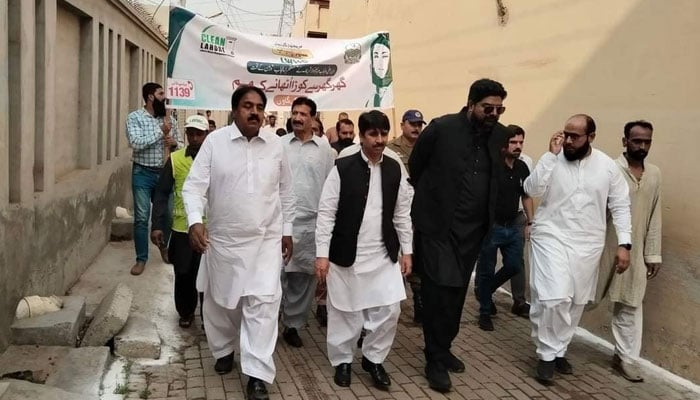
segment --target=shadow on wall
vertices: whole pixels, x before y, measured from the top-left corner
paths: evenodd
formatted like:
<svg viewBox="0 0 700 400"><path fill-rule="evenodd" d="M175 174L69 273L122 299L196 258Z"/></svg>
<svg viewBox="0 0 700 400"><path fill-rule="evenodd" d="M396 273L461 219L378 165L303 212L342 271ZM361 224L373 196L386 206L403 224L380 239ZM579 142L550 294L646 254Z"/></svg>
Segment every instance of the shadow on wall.
<svg viewBox="0 0 700 400"><path fill-rule="evenodd" d="M624 122L636 119L646 119L653 122L655 128L654 143L648 160L661 168L664 179L664 265L659 277L649 282L644 307L644 335L642 356L661 366L695 382L700 382L700 349L696 346L700 339L700 326L694 319L700 309L700 249L693 245L697 227L700 223L700 177L692 173L689 163L697 154L696 146L685 138L698 136L698 132L687 132L700 126L700 116L695 107L700 86L700 53L696 50L700 38L700 26L694 18L700 14L700 2L686 1L671 4L651 1L640 1L590 58L543 112L532 119L528 131L546 134L562 128L566 117L576 113L588 113L597 121L598 129L595 145L615 159L622 152L621 139ZM582 326L610 340L610 308L604 303L594 311L585 314ZM542 153L529 146L534 156Z"/></svg>

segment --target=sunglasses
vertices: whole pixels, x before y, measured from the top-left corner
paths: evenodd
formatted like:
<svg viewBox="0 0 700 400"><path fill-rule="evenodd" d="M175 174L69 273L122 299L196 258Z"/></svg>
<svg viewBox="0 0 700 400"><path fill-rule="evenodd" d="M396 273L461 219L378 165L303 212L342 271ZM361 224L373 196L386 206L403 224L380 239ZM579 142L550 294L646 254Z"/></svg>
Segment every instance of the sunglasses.
<svg viewBox="0 0 700 400"><path fill-rule="evenodd" d="M481 104L480 106L481 106L486 114L492 114L495 109L497 115L501 115L505 112L506 108L505 106L497 106L485 104Z"/></svg>
<svg viewBox="0 0 700 400"><path fill-rule="evenodd" d="M583 135L575 133L568 132L564 131L563 133L564 137L565 140L570 139L571 139L572 142L574 142L578 140L582 137L589 136L588 134L583 134Z"/></svg>

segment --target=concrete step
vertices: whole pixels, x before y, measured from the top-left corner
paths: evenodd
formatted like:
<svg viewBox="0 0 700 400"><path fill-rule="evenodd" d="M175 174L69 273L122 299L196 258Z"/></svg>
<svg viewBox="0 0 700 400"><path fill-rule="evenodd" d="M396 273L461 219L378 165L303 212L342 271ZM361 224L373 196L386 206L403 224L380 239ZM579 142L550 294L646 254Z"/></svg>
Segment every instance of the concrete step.
<svg viewBox="0 0 700 400"><path fill-rule="evenodd" d="M69 352L73 348L60 346L11 345L7 349L0 357L0 378L19 378L37 383L44 383L50 375L54 373L58 364Z"/></svg>
<svg viewBox="0 0 700 400"><path fill-rule="evenodd" d="M99 398L102 379L110 357L110 351L108 347L83 347L70 349L67 355L60 360L56 367L55 371L51 373L45 383L46 385L62 389L69 392L83 394L95 399Z"/></svg>
<svg viewBox="0 0 700 400"><path fill-rule="evenodd" d="M85 297L81 296L63 296L63 307L61 310L38 316L14 321L11 327L12 343L19 345L26 345L33 344L47 346L68 346L72 347L76 346L78 335L85 320Z"/></svg>
<svg viewBox="0 0 700 400"><path fill-rule="evenodd" d="M161 342L155 323L141 316L135 315L130 315L125 326L115 337L114 345L115 347L115 354L131 359L136 358L147 358L156 359L160 358Z"/></svg>
<svg viewBox="0 0 700 400"><path fill-rule="evenodd" d="M103 346L123 328L128 318L133 298L133 293L129 287L122 283L118 283L102 300L97 308L80 344L80 347Z"/></svg>
<svg viewBox="0 0 700 400"><path fill-rule="evenodd" d="M57 388L28 382L19 380L4 380L0 382L0 400L95 400L100 398L92 396L70 392Z"/></svg>
<svg viewBox="0 0 700 400"><path fill-rule="evenodd" d="M110 232L110 241L125 241L132 240L133 236L133 216L128 218L115 218L112 220Z"/></svg>

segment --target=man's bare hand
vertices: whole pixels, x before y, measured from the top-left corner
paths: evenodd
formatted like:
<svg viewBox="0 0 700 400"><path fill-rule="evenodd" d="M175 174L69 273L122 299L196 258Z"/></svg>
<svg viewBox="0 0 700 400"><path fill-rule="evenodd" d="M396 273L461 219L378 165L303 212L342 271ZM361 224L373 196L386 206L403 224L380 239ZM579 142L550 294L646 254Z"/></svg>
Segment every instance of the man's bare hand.
<svg viewBox="0 0 700 400"><path fill-rule="evenodd" d="M153 244L160 248L164 247L165 243L164 242L164 234L162 230L153 230L150 235L150 239Z"/></svg>
<svg viewBox="0 0 700 400"><path fill-rule="evenodd" d="M208 232L204 224L200 223L196 223L189 228L189 238L192 249L199 253L204 253L208 248L210 242L208 236Z"/></svg>
<svg viewBox="0 0 700 400"><path fill-rule="evenodd" d="M408 254L409 255L402 255L400 261L401 271L404 277L409 276L412 272L412 255Z"/></svg>
<svg viewBox="0 0 700 400"><path fill-rule="evenodd" d="M283 236L282 239L282 252L284 264L286 265L291 259L293 251L293 243L292 236Z"/></svg>
<svg viewBox="0 0 700 400"><path fill-rule="evenodd" d="M563 145L565 139L562 131L557 131L552 137L549 144L549 151L556 155L557 155L561 152Z"/></svg>
<svg viewBox="0 0 700 400"><path fill-rule="evenodd" d="M165 145L168 147L172 147L177 145L177 141L175 139L172 135L165 135L164 138Z"/></svg>
<svg viewBox="0 0 700 400"><path fill-rule="evenodd" d="M661 267L661 263L648 263L646 264L647 270L647 279L652 279L657 276L659 272Z"/></svg>
<svg viewBox="0 0 700 400"><path fill-rule="evenodd" d="M329 271L329 259L326 257L317 257L315 263L315 269L316 277L319 283L322 283L326 281L326 278Z"/></svg>
<svg viewBox="0 0 700 400"><path fill-rule="evenodd" d="M164 118L161 128L162 131L164 136L169 136L172 126L170 117L166 115Z"/></svg>
<svg viewBox="0 0 700 400"><path fill-rule="evenodd" d="M628 269L630 261L630 251L623 247L618 247L617 254L615 258L615 263L614 265L618 274L620 274L624 272Z"/></svg>

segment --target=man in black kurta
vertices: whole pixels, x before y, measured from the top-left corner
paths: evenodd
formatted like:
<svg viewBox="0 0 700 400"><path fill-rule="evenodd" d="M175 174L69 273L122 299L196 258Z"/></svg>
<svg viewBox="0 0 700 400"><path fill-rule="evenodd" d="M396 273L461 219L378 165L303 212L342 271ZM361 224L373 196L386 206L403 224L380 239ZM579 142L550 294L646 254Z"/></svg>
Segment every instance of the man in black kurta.
<svg viewBox="0 0 700 400"><path fill-rule="evenodd" d="M503 102L507 94L500 83L486 78L473 82L469 92L467 105L459 113L446 115L432 121L419 137L409 160L410 174L415 193L412 209L412 219L415 227L414 248L415 269L423 280L422 293L424 304L423 328L425 341L426 375L431 388L443 392L450 390L451 384L448 372L464 372L465 366L449 349L459 330L461 315L469 280L481 247L481 243L493 220L498 167L502 162L501 150L506 142L508 131L497 121L505 109Z"/></svg>

